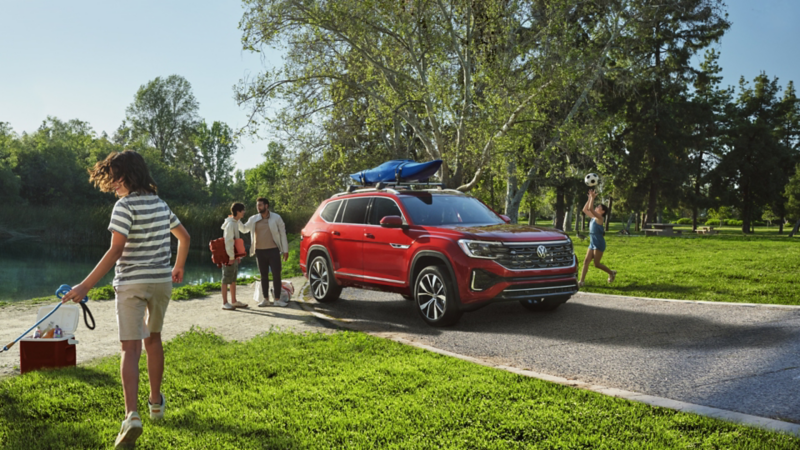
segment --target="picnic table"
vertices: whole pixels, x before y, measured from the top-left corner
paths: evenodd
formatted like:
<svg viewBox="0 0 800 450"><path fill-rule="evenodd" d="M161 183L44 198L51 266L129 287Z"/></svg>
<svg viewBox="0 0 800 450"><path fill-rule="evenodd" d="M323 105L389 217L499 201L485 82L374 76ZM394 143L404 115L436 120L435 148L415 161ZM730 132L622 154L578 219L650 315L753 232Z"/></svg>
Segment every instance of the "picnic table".
<svg viewBox="0 0 800 450"><path fill-rule="evenodd" d="M714 230L713 226L708 226L710 227L701 227L696 230L697 234L709 234L713 235L714 234L718 234L718 230Z"/></svg>
<svg viewBox="0 0 800 450"><path fill-rule="evenodd" d="M646 226L650 228L644 228L645 236L670 236L682 233L679 231L674 231L674 227L678 224L666 223L647 223Z"/></svg>

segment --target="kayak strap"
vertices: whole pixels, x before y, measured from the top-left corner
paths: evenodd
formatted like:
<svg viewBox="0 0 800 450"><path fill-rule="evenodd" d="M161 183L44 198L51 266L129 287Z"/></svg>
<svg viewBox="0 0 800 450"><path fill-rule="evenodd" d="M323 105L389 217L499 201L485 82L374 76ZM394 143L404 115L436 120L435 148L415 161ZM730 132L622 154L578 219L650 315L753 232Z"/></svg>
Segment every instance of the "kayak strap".
<svg viewBox="0 0 800 450"><path fill-rule="evenodd" d="M402 170L404 166L414 161L404 161L396 166L395 171L395 178L396 182L400 183L401 182L402 174Z"/></svg>

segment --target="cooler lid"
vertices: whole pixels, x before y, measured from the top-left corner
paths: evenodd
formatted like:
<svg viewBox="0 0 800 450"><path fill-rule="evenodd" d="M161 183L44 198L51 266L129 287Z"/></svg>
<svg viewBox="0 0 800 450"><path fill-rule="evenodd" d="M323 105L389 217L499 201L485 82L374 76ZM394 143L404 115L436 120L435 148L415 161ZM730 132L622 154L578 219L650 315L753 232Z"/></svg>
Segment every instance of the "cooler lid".
<svg viewBox="0 0 800 450"><path fill-rule="evenodd" d="M51 322L61 328L64 336L74 334L79 323L81 308L77 305L70 305L64 304L54 313L38 326L43 329ZM49 314L57 305L52 305L39 308L37 316L37 321Z"/></svg>

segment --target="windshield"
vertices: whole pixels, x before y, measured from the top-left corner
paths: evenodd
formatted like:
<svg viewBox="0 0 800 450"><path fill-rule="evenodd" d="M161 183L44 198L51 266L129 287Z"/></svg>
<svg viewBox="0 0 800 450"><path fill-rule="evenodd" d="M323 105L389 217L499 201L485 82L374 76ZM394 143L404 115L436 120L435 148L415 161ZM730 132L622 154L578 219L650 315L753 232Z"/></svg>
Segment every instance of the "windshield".
<svg viewBox="0 0 800 450"><path fill-rule="evenodd" d="M449 225L464 226L474 226L493 225L505 223L498 216L482 203L474 198L465 196L445 195L419 194L417 195L400 196L401 201L412 220L414 224L426 226L445 226Z"/></svg>

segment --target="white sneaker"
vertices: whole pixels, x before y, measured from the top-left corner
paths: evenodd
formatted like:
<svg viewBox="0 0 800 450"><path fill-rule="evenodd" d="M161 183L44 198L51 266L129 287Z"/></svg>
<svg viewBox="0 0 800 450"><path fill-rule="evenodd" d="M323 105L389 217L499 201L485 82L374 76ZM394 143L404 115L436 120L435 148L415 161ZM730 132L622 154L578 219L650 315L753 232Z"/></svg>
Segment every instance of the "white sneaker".
<svg viewBox="0 0 800 450"><path fill-rule="evenodd" d="M289 303L289 297L287 293L285 291L281 290L280 300L275 303L277 306L284 307L288 305Z"/></svg>
<svg viewBox="0 0 800 450"><path fill-rule="evenodd" d="M266 298L259 303L258 304L259 307L269 307L270 305L270 303Z"/></svg>
<svg viewBox="0 0 800 450"><path fill-rule="evenodd" d="M165 396L161 392L161 400L160 404L151 404L148 399L148 404L150 412L150 420L159 420L163 418L166 406L166 401Z"/></svg>
<svg viewBox="0 0 800 450"><path fill-rule="evenodd" d="M135 443L138 438L142 434L143 430L141 420L137 412L133 410L122 422L121 429L115 441L115 449L131 449L135 448Z"/></svg>
<svg viewBox="0 0 800 450"><path fill-rule="evenodd" d="M223 310L235 310L236 308L230 303L224 303L222 307Z"/></svg>
<svg viewBox="0 0 800 450"><path fill-rule="evenodd" d="M241 302L237 301L236 301L231 304L236 308L248 308L248 304L245 304Z"/></svg>

